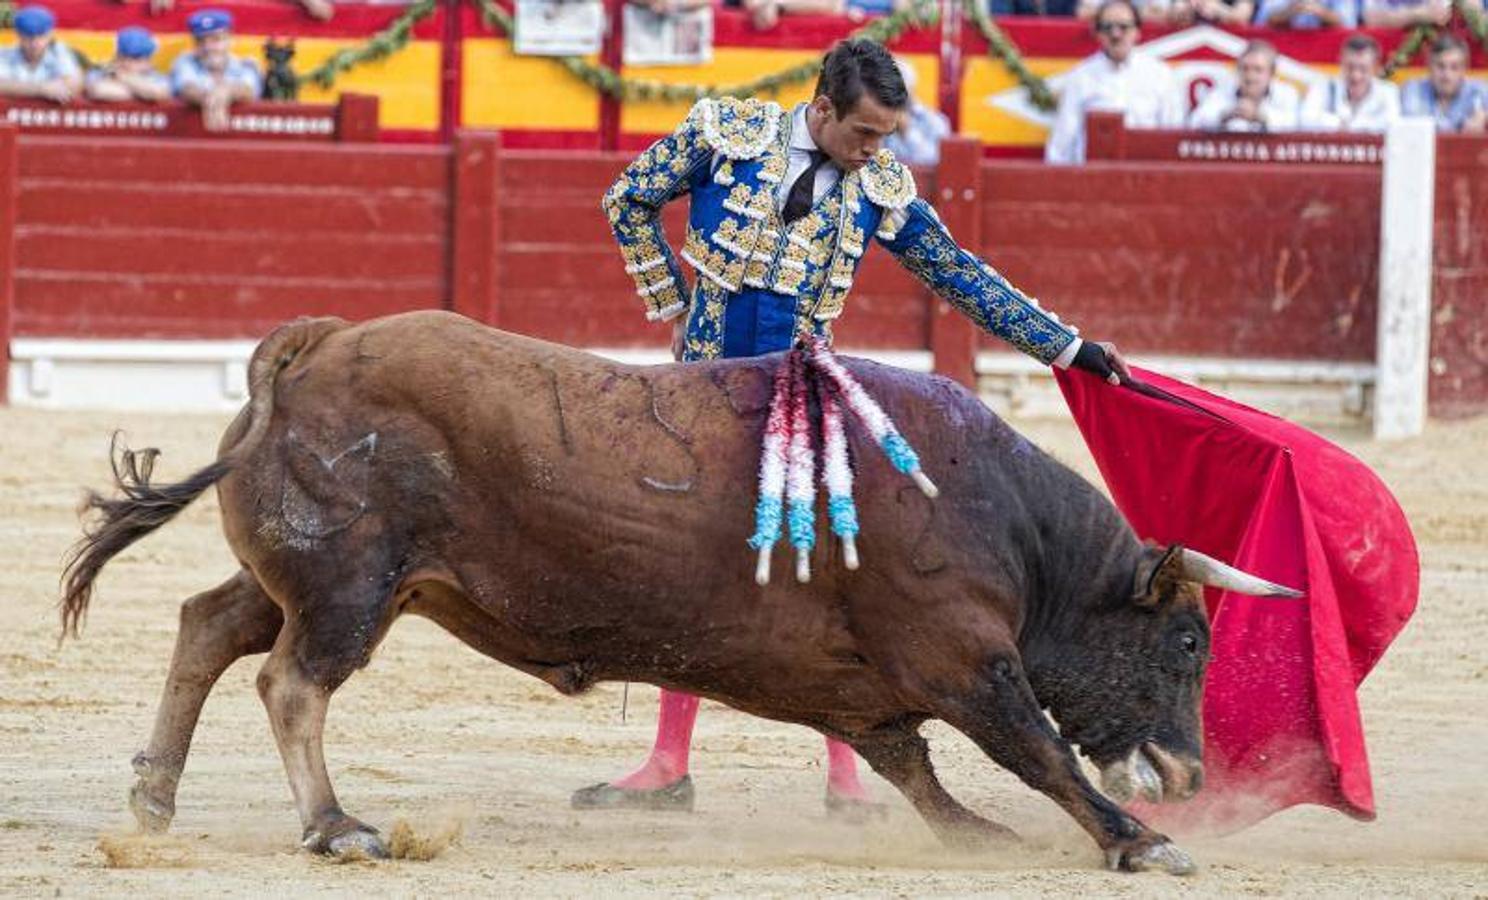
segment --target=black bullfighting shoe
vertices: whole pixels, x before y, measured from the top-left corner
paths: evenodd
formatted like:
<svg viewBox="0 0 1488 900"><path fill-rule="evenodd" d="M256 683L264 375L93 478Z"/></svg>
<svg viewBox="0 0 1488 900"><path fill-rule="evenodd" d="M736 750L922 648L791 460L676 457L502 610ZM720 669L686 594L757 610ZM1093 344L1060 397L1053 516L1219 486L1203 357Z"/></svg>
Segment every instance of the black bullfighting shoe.
<svg viewBox="0 0 1488 900"><path fill-rule="evenodd" d="M677 781L658 789L642 790L620 788L608 783L601 783L576 790L571 797L571 808L576 809L634 809L639 810L693 812L695 798L695 790L690 776L684 776Z"/></svg>
<svg viewBox="0 0 1488 900"><path fill-rule="evenodd" d="M829 819L835 820L854 825L862 825L874 820L886 820L888 816L888 808L886 804L841 795L828 788L825 795L825 808Z"/></svg>

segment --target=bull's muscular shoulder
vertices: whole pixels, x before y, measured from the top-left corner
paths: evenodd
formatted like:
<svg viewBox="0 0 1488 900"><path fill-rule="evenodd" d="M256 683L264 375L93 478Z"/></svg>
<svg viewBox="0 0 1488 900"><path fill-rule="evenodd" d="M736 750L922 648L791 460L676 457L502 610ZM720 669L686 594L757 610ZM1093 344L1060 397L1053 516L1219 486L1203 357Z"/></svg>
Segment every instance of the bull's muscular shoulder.
<svg viewBox="0 0 1488 900"><path fill-rule="evenodd" d="M764 153L777 138L782 111L778 103L750 98L721 97L700 99L691 114L709 146L724 157L737 160L753 159Z"/></svg>
<svg viewBox="0 0 1488 900"><path fill-rule="evenodd" d="M892 152L885 148L880 150L860 171L864 192L872 203L886 209L897 210L908 206L918 195L913 175L908 167L896 159Z"/></svg>

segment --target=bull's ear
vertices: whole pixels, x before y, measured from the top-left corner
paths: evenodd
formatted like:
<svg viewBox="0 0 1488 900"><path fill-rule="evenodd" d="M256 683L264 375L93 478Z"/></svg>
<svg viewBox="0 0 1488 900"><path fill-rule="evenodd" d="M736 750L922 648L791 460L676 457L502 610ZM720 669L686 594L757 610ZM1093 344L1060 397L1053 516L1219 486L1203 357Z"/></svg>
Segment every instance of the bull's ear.
<svg viewBox="0 0 1488 900"><path fill-rule="evenodd" d="M1171 595L1173 585L1182 578L1183 547L1176 544L1165 548L1150 545L1145 547L1134 574L1132 600L1137 606L1148 607L1157 606L1163 597Z"/></svg>

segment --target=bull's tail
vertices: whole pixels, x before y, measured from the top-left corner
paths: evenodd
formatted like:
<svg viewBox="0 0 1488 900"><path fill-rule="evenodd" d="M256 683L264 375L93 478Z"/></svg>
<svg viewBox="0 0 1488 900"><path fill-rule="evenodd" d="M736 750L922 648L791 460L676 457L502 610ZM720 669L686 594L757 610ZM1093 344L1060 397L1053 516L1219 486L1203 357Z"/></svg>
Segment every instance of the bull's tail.
<svg viewBox="0 0 1488 900"><path fill-rule="evenodd" d="M112 442L110 456L117 496L108 498L89 490L79 514L86 518L97 513L84 527L84 536L70 552L62 574L61 615L63 634L76 637L92 597L95 580L106 564L118 554L175 517L184 508L227 475L260 444L270 425L274 404L274 383L280 371L327 335L348 325L344 320L334 318L301 319L277 329L256 348L248 371L249 401L247 422L240 438L220 451L219 459L178 483L159 485L151 482L152 469L160 451L152 447L136 452Z"/></svg>

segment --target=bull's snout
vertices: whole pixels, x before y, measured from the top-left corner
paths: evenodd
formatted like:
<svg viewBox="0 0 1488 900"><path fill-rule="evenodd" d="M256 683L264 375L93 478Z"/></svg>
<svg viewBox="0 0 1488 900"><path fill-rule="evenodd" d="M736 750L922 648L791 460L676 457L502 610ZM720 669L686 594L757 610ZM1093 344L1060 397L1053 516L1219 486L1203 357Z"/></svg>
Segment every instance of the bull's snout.
<svg viewBox="0 0 1488 900"><path fill-rule="evenodd" d="M1203 786L1203 763L1196 757L1173 754L1152 742L1148 742L1135 749L1126 757L1103 768L1101 772L1102 790L1120 804L1139 798L1151 803L1184 801L1194 796Z"/></svg>

